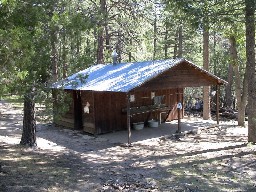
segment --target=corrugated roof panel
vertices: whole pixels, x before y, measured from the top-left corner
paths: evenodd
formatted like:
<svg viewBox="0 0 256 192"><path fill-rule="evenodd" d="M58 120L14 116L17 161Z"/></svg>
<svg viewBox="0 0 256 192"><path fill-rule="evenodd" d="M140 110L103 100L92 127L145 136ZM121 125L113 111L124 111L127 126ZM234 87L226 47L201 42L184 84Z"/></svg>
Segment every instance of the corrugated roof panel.
<svg viewBox="0 0 256 192"><path fill-rule="evenodd" d="M92 66L84 70L70 76L66 79L53 84L53 88L59 88L77 90L85 90L104 91L123 92L127 92L140 85L163 72L183 60L184 59L170 59L166 60L160 60L139 62L133 63L120 63L115 65L111 64L105 64L107 65L100 64Z"/></svg>

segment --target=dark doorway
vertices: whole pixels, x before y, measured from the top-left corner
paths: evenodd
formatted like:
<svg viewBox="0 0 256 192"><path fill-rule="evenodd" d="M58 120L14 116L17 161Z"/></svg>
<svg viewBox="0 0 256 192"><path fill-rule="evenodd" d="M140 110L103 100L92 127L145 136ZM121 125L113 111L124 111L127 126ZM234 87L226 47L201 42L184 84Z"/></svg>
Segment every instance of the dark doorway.
<svg viewBox="0 0 256 192"><path fill-rule="evenodd" d="M76 90L74 91L73 91L74 107L74 129L78 130L82 130L83 129L82 116L82 109L81 96L81 92Z"/></svg>

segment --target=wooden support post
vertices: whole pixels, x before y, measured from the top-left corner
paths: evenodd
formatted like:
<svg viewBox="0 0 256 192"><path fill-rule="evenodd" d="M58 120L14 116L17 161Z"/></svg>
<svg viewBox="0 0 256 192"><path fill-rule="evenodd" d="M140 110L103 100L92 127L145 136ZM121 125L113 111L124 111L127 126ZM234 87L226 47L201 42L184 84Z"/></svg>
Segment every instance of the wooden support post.
<svg viewBox="0 0 256 192"><path fill-rule="evenodd" d="M178 128L177 133L181 133L181 129L180 120L180 108L178 108Z"/></svg>
<svg viewBox="0 0 256 192"><path fill-rule="evenodd" d="M99 133L98 126L96 126L95 111L95 98L94 91L92 91L92 96L93 100L92 100L93 114L94 112L93 116L93 120L95 127L94 132L94 136L97 136Z"/></svg>
<svg viewBox="0 0 256 192"><path fill-rule="evenodd" d="M178 117L178 128L177 133L181 133L181 124L180 126L181 122L180 121L181 117L180 113L182 109L182 105L180 101L177 105Z"/></svg>
<svg viewBox="0 0 256 192"><path fill-rule="evenodd" d="M128 137L128 147L131 146L131 131L130 116L130 96L131 95L127 94L127 123Z"/></svg>
<svg viewBox="0 0 256 192"><path fill-rule="evenodd" d="M219 91L220 86L218 85L216 85L216 119L218 126L219 124L219 104L220 90Z"/></svg>

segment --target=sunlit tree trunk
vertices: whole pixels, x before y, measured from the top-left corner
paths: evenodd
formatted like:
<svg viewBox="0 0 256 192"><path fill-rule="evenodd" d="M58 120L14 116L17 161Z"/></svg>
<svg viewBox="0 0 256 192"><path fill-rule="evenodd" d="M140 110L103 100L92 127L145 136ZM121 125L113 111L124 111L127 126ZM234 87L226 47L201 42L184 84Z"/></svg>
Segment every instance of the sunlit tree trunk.
<svg viewBox="0 0 256 192"><path fill-rule="evenodd" d="M57 28L56 26L52 26L51 29L50 36L51 54L51 59L52 79L51 77L52 82L57 82L58 80L58 58L57 41L58 41ZM56 106L57 100L57 96L55 91L54 90L52 95L54 106ZM53 106L53 116L57 115L56 114L56 110Z"/></svg>
<svg viewBox="0 0 256 192"><path fill-rule="evenodd" d="M157 17L155 14L154 23L154 29L153 34L154 32L153 37L153 61L156 57L157 51Z"/></svg>
<svg viewBox="0 0 256 192"><path fill-rule="evenodd" d="M36 125L35 112L34 93L32 92L28 93L27 93L24 98L24 109L23 124L23 128L22 135L20 143L22 145L30 146L31 147L36 145Z"/></svg>
<svg viewBox="0 0 256 192"><path fill-rule="evenodd" d="M132 53L130 49L129 48L128 59L129 57L128 61L131 62L132 60ZM132 39L132 37L129 42L130 46L131 48L133 44Z"/></svg>
<svg viewBox="0 0 256 192"><path fill-rule="evenodd" d="M245 122L245 111L247 99L247 76L246 78L247 73L245 73L244 78L245 83L242 89L241 84L242 81L240 75L238 59L237 51L236 46L236 40L234 36L231 36L230 39L230 49L233 67L235 78L235 91L237 104L238 114L238 125L240 126L244 126Z"/></svg>
<svg viewBox="0 0 256 192"><path fill-rule="evenodd" d="M168 24L169 23L165 22L165 27L164 42L164 58L167 59L168 57L168 45L169 47L168 42Z"/></svg>
<svg viewBox="0 0 256 192"><path fill-rule="evenodd" d="M57 27L55 26L54 25L51 29L50 35L51 51L51 58L52 74L52 81L55 82L58 80L58 56L57 43L58 39L57 32Z"/></svg>
<svg viewBox="0 0 256 192"><path fill-rule="evenodd" d="M106 22L106 17L107 13L106 6L106 0L100 0L100 13L103 19L98 25L97 40L97 63L104 63L104 34Z"/></svg>
<svg viewBox="0 0 256 192"><path fill-rule="evenodd" d="M104 31L102 27L101 26L98 30L98 36L97 51L97 63L101 64L104 63Z"/></svg>
<svg viewBox="0 0 256 192"><path fill-rule="evenodd" d="M208 27L205 27L203 34L203 68L208 71L209 69L209 31ZM204 86L203 89L203 119L206 120L210 119L211 115L210 114L210 87L208 86Z"/></svg>
<svg viewBox="0 0 256 192"><path fill-rule="evenodd" d="M175 44L174 42L174 48L173 55L174 53L173 57L176 58L177 58L178 52L178 45L179 31L180 30L176 29L176 32L174 40Z"/></svg>
<svg viewBox="0 0 256 192"><path fill-rule="evenodd" d="M233 69L232 64L229 64L228 70L228 74L227 81L228 83L225 88L225 107L230 108L232 108L233 100L232 92L233 76Z"/></svg>
<svg viewBox="0 0 256 192"><path fill-rule="evenodd" d="M179 26L178 33L179 34L178 37L178 48L179 46L178 53L178 57L181 58L182 58L183 54L183 30L182 26Z"/></svg>
<svg viewBox="0 0 256 192"><path fill-rule="evenodd" d="M248 75L248 141L251 142L256 142L256 92L255 63L255 7L256 5L255 0L245 0L245 4L246 8L245 9L246 31L246 52L247 64L246 68Z"/></svg>
<svg viewBox="0 0 256 192"><path fill-rule="evenodd" d="M66 32L64 31L62 35L63 35L62 44L62 71L63 69L62 74L62 78L66 78L67 76L67 71L68 67L67 60L67 48L66 43L67 45L66 36Z"/></svg>

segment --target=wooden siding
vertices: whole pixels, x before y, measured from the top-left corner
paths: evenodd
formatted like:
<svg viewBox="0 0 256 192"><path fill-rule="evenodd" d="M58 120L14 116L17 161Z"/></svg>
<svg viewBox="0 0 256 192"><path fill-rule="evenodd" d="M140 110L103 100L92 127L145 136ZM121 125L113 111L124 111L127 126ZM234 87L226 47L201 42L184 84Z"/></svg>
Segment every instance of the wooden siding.
<svg viewBox="0 0 256 192"><path fill-rule="evenodd" d="M94 92L95 112L95 124L97 131L96 129L97 134L111 132L118 130L122 130L127 128L126 114L122 113L121 109L126 107L127 105L126 97L126 93L110 92Z"/></svg>
<svg viewBox="0 0 256 192"><path fill-rule="evenodd" d="M136 107L153 105L153 99L151 99L151 92L155 92L155 96L164 96L162 103L169 107L170 107L171 110L161 114L161 119L163 120L170 121L176 119L177 119L177 110L176 106L178 102L182 102L183 104L183 90L184 89L181 88L177 89L164 89L160 90L144 91L136 91L129 93L132 95L133 93L135 97L135 101L131 103L131 107ZM131 123L140 122L146 122L151 119L154 119L159 121L160 117L160 111L153 111L155 112L150 112L146 113L138 114L131 117ZM183 114L182 112L182 116L183 118Z"/></svg>
<svg viewBox="0 0 256 192"><path fill-rule="evenodd" d="M95 113L94 96L94 92L92 91L81 91L81 100L82 110L83 116L82 114L83 128L84 131L89 133L96 134L95 130ZM89 105L89 113L84 113L84 108L86 105L88 101Z"/></svg>
<svg viewBox="0 0 256 192"><path fill-rule="evenodd" d="M204 86L216 85L220 82L214 78L207 73L196 69L188 63L184 62L180 65L174 66L174 67L161 74L140 86L134 89L135 91L138 90L146 90L161 89L166 88L164 89L175 88L195 87Z"/></svg>
<svg viewBox="0 0 256 192"><path fill-rule="evenodd" d="M122 110L127 108L127 93L109 92L79 91L67 91L67 94L72 95L73 99L68 112L55 122L59 125L72 128L72 129L76 128L77 130L80 126L80 120L82 123L82 128L85 132L93 134L100 134L109 132L113 132L119 130L127 130L127 113ZM153 106L153 99L151 99L151 92L155 92L155 96L164 96L162 103L171 108L171 110L161 114L161 118L164 122L165 120L170 121L177 118L177 107L176 109L177 102L183 102L183 89L161 89L163 90L142 91L138 91L129 93L135 95L135 102L131 102L130 107ZM147 120L154 119L159 120L160 116L160 111L155 111L153 112L145 112L147 113L133 115L131 118L131 124L137 122L146 122ZM89 109L89 113L84 113L84 108L88 102L90 104ZM79 111L81 115L77 114Z"/></svg>

